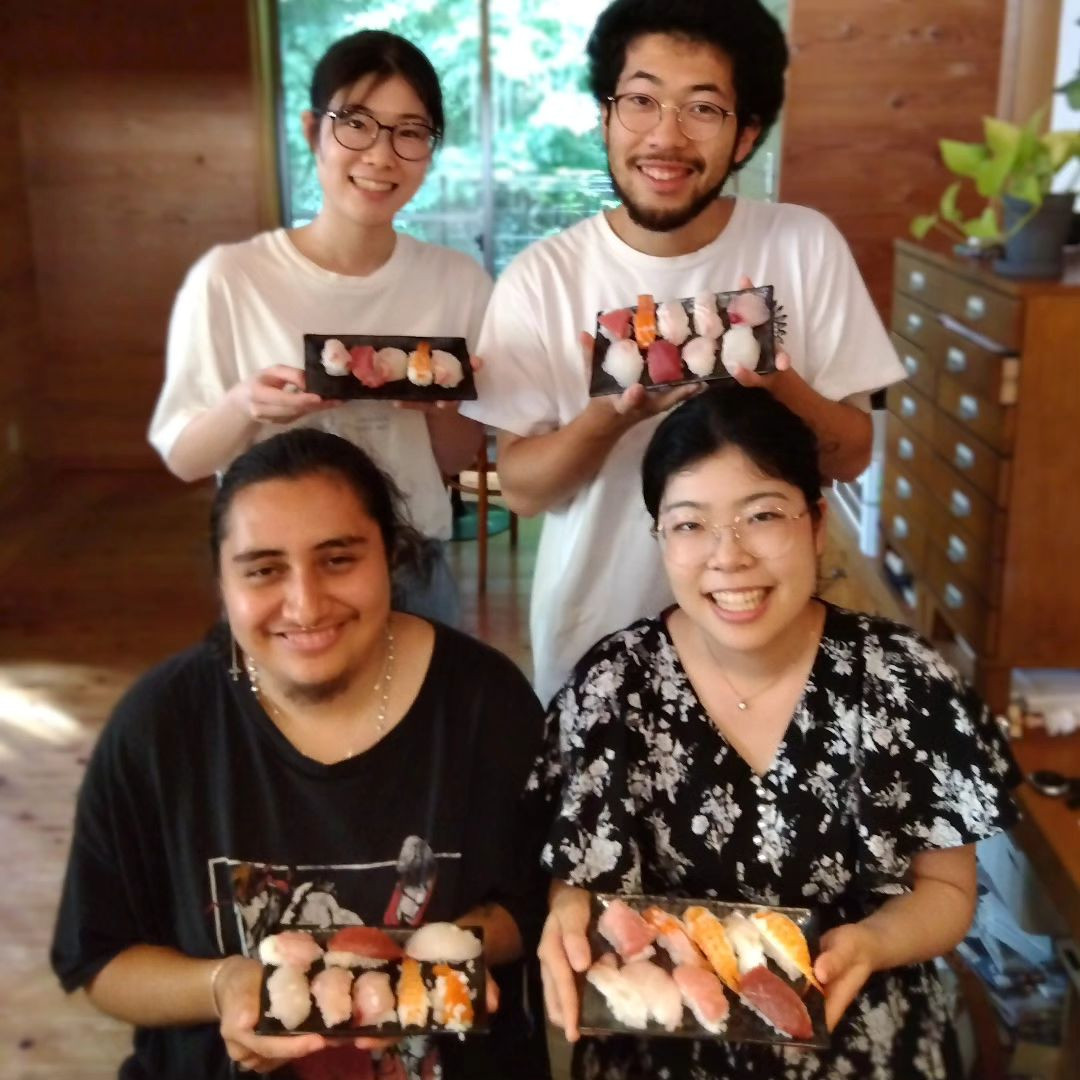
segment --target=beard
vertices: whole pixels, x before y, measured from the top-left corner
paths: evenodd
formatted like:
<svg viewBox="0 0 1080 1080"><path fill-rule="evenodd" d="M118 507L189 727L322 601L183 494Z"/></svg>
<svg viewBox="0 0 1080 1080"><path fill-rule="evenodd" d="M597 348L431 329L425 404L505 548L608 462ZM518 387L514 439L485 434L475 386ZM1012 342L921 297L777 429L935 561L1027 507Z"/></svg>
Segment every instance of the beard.
<svg viewBox="0 0 1080 1080"><path fill-rule="evenodd" d="M728 163L719 182L681 207L661 210L651 209L635 202L629 194L619 183L608 160L609 176L615 193L626 210L631 222L651 232L670 232L681 228L694 220L717 200L732 171L732 160Z"/></svg>
<svg viewBox="0 0 1080 1080"><path fill-rule="evenodd" d="M349 688L357 674L355 671L346 669L334 677L319 682L305 683L290 681L281 681L281 692L287 701L300 705L311 705L322 704L332 700Z"/></svg>

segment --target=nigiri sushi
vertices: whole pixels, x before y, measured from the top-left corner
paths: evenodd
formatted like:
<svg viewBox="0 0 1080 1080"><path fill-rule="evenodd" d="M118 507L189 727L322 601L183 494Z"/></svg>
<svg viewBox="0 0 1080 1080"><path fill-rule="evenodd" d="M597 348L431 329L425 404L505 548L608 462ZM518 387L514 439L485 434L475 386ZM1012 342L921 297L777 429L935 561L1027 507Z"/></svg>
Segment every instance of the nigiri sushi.
<svg viewBox="0 0 1080 1080"><path fill-rule="evenodd" d="M462 363L455 355L443 350L433 350L432 355L432 367L435 385L450 388L458 386L465 377Z"/></svg>
<svg viewBox="0 0 1080 1080"><path fill-rule="evenodd" d="M728 916L723 922L724 928L735 951L740 975L765 963L765 953L761 936L754 922L737 912Z"/></svg>
<svg viewBox="0 0 1080 1080"><path fill-rule="evenodd" d="M677 346L666 340L658 339L648 347L646 360L650 379L654 384L659 384L680 381L684 376L682 365Z"/></svg>
<svg viewBox="0 0 1080 1080"><path fill-rule="evenodd" d="M434 377L430 343L421 340L413 352L408 355L407 377L410 382L419 386L428 386L432 384Z"/></svg>
<svg viewBox="0 0 1080 1080"><path fill-rule="evenodd" d="M715 339L708 337L700 336L692 339L684 345L682 352L682 359L692 374L702 378L712 375L715 368L717 343Z"/></svg>
<svg viewBox="0 0 1080 1080"><path fill-rule="evenodd" d="M616 1021L628 1027L643 1029L648 1025L648 1005L635 986L629 983L617 967L601 958L588 969L585 979L596 988L604 999L607 1007Z"/></svg>
<svg viewBox="0 0 1080 1080"><path fill-rule="evenodd" d="M680 991L683 1000L690 1009L700 1025L713 1034L717 1034L725 1027L730 1011L730 1006L719 978L711 970L691 965L677 965L672 974L673 980Z"/></svg>
<svg viewBox="0 0 1080 1080"><path fill-rule="evenodd" d="M397 1018L394 995L391 986L389 973L381 971L366 971L357 978L353 986L353 1021L356 1026L369 1026L376 1027L396 1022Z"/></svg>
<svg viewBox="0 0 1080 1080"><path fill-rule="evenodd" d="M769 320L770 314L768 304L760 294L755 292L743 292L734 297L726 306L729 321L732 325L745 324L751 327L762 325Z"/></svg>
<svg viewBox="0 0 1080 1080"><path fill-rule="evenodd" d="M404 953L399 945L384 931L375 927L363 926L349 926L338 931L328 940L324 963L328 966L351 967L376 967L389 960L399 959Z"/></svg>
<svg viewBox="0 0 1080 1080"><path fill-rule="evenodd" d="M401 963L400 972L397 984L397 1013L400 1024L404 1027L414 1026L421 1027L426 1025L430 1009L428 993L423 980L419 962L407 956Z"/></svg>
<svg viewBox="0 0 1080 1080"><path fill-rule="evenodd" d="M637 346L633 340L624 339L613 342L608 348L601 366L603 370L618 382L624 388L639 382L644 366L644 362Z"/></svg>
<svg viewBox="0 0 1080 1080"><path fill-rule="evenodd" d="M402 380L407 377L408 357L403 350L393 347L385 347L376 352L376 362L387 382Z"/></svg>
<svg viewBox="0 0 1080 1080"><path fill-rule="evenodd" d="M386 380L376 361L376 352L373 346L367 345L361 345L350 348L351 364L351 372L365 387L376 389L384 385Z"/></svg>
<svg viewBox="0 0 1080 1080"><path fill-rule="evenodd" d="M695 331L699 336L716 339L724 334L724 325L716 306L716 296L706 291L695 295L693 306L693 322Z"/></svg>
<svg viewBox="0 0 1080 1080"><path fill-rule="evenodd" d="M451 923L439 922L426 924L411 935L405 945L406 955L420 961L453 963L472 960L480 956L482 949L480 939L470 931Z"/></svg>
<svg viewBox="0 0 1080 1080"><path fill-rule="evenodd" d="M323 955L323 951L311 934L303 931L284 931L264 938L259 944L258 951L259 958L263 964L278 966L287 966L305 973L317 959Z"/></svg>
<svg viewBox="0 0 1080 1080"><path fill-rule="evenodd" d="M613 342L629 338L630 334L630 326L633 312L628 308L602 313L598 317L598 324L601 332L608 340Z"/></svg>
<svg viewBox="0 0 1080 1080"><path fill-rule="evenodd" d="M643 294L638 297L637 309L633 317L634 335L639 348L648 348L656 339L657 334L656 309L653 297L647 294Z"/></svg>
<svg viewBox="0 0 1080 1080"><path fill-rule="evenodd" d="M661 337L677 346L682 345L690 334L689 318L683 304L678 301L667 301L658 306L657 313L657 328Z"/></svg>
<svg viewBox="0 0 1080 1080"><path fill-rule="evenodd" d="M311 980L311 994L327 1028L331 1028L344 1023L350 1019L353 1013L352 988L352 974L348 969L340 967L326 967Z"/></svg>
<svg viewBox="0 0 1080 1080"><path fill-rule="evenodd" d="M693 966L708 967L707 962L688 936L684 925L678 918L659 908L654 906L646 909L642 914L647 923L657 931L657 941L668 954L674 964L685 964Z"/></svg>
<svg viewBox="0 0 1080 1080"><path fill-rule="evenodd" d="M607 904L597 923L597 930L612 946L625 962L648 959L654 955L652 944L656 937L656 932L640 915L622 900L613 897Z"/></svg>
<svg viewBox="0 0 1080 1080"><path fill-rule="evenodd" d="M737 962L733 948L719 919L705 908L697 906L686 909L683 914L684 921L688 927L692 939L704 953L710 964L725 985L737 993L739 988L739 974Z"/></svg>
<svg viewBox="0 0 1080 1080"><path fill-rule="evenodd" d="M432 994L434 1022L438 1025L452 1031L465 1031L473 1026L474 1011L467 980L465 974L444 964L437 964L432 968L435 979L435 986Z"/></svg>
<svg viewBox="0 0 1080 1080"><path fill-rule="evenodd" d="M326 373L332 376L344 376L350 374L351 358L349 351L340 340L331 338L325 341L320 356L320 361Z"/></svg>
<svg viewBox="0 0 1080 1080"><path fill-rule="evenodd" d="M799 926L787 916L778 911L758 911L750 917L760 934L766 955L775 961L793 981L803 976L822 993L823 988L814 975L807 942Z"/></svg>
<svg viewBox="0 0 1080 1080"><path fill-rule="evenodd" d="M311 1013L311 1002L308 981L304 972L296 967L280 966L267 978L266 983L269 1005L266 1011L267 1016L279 1020L286 1029L293 1030L305 1021Z"/></svg>
<svg viewBox="0 0 1080 1080"><path fill-rule="evenodd" d="M621 970L623 977L636 988L646 1002L649 1016L668 1031L675 1031L682 1025L683 1005L681 994L671 975L652 961L644 960L626 964Z"/></svg>
<svg viewBox="0 0 1080 1080"><path fill-rule="evenodd" d="M744 976L741 983L740 994L742 1001L782 1035L794 1039L810 1039L813 1035L813 1026L805 1005L792 988L763 965L753 969Z"/></svg>
<svg viewBox="0 0 1080 1080"><path fill-rule="evenodd" d="M721 359L726 370L732 375L741 367L751 371L755 369L759 359L761 349L752 329L748 324L740 324L732 327L721 340Z"/></svg>

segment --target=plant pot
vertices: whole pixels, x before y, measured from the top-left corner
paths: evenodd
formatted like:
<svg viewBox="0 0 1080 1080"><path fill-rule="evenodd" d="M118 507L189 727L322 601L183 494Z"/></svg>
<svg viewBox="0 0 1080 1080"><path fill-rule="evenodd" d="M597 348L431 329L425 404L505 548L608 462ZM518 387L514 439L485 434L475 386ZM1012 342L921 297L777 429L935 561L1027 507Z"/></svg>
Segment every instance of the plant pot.
<svg viewBox="0 0 1080 1080"><path fill-rule="evenodd" d="M1075 197L1074 193L1052 193L1046 195L1037 212L1014 233L1009 234L1016 224L1030 213L1031 203L1004 195L1004 227L1008 237L1005 242L1005 257L994 262L994 271L1004 276L1019 278L1058 278L1063 274L1064 264L1063 249L1070 231Z"/></svg>

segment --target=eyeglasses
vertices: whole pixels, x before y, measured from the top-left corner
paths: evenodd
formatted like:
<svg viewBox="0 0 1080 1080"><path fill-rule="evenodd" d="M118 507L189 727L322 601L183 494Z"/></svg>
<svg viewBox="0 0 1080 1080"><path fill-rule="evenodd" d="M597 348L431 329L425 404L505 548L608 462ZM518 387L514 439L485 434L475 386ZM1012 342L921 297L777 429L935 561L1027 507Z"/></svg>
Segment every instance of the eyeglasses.
<svg viewBox="0 0 1080 1080"><path fill-rule="evenodd" d="M736 114L709 101L694 100L678 105L663 104L651 96L643 93L631 92L608 97L621 124L629 131L641 134L649 132L661 123L663 109L674 109L680 129L687 138L697 141L709 139L719 133L728 117Z"/></svg>
<svg viewBox="0 0 1080 1080"><path fill-rule="evenodd" d="M332 129L335 139L345 148L358 151L368 149L374 145L382 131L389 131L392 150L397 156L407 161L421 161L430 157L440 138L440 133L428 125L414 121L390 125L380 123L369 113L355 109L315 110L315 114L325 116L332 120Z"/></svg>
<svg viewBox="0 0 1080 1080"><path fill-rule="evenodd" d="M728 524L716 524L696 515L677 512L656 526L652 531L662 545L666 555L673 564L685 566L701 565L708 560L725 529L730 529L734 538L746 553L757 559L781 558L791 547L795 537L794 524L808 514L808 509L794 515L779 507L754 508L748 513L737 516Z"/></svg>

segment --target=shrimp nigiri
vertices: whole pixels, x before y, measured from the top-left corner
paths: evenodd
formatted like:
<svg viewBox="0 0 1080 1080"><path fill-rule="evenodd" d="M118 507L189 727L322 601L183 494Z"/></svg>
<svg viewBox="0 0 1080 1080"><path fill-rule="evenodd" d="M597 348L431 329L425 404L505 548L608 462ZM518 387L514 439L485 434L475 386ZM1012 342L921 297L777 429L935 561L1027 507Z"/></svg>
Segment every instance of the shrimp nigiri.
<svg viewBox="0 0 1080 1080"><path fill-rule="evenodd" d="M413 352L408 355L407 377L410 382L419 386L430 386L434 380L434 372L432 360L431 346L427 341L420 341Z"/></svg>
<svg viewBox="0 0 1080 1080"><path fill-rule="evenodd" d="M643 912L644 919L657 931L659 944L663 947L675 965L683 964L705 968L709 965L687 934L684 924L673 915L653 905Z"/></svg>
<svg viewBox="0 0 1080 1080"><path fill-rule="evenodd" d="M823 988L814 975L808 947L805 937L796 923L783 913L775 911L758 911L751 916L751 920L758 930L763 941L765 953L778 964L788 977L794 980L803 975L817 989L823 993Z"/></svg>
<svg viewBox="0 0 1080 1080"><path fill-rule="evenodd" d="M740 977L735 953L720 920L705 908L698 906L687 908L683 914L683 918L688 927L692 940L699 946L722 981L726 986L737 993L739 989Z"/></svg>

